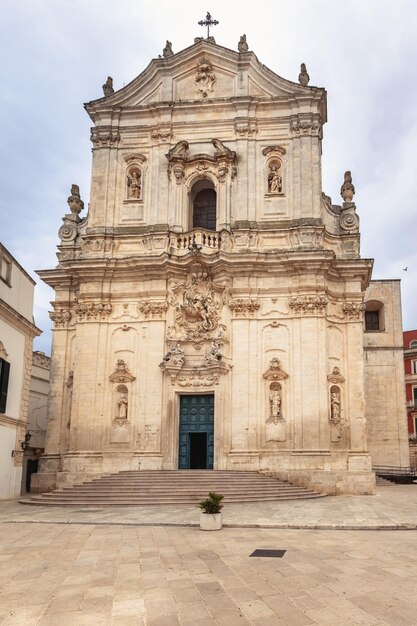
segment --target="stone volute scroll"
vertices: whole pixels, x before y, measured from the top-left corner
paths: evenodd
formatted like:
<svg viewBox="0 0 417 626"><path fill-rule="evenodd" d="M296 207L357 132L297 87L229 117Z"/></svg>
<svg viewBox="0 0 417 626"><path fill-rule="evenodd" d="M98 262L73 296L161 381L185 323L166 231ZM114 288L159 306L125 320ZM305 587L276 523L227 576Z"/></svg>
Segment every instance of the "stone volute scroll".
<svg viewBox="0 0 417 626"><path fill-rule="evenodd" d="M341 191L340 191L343 201L340 219L340 225L341 229L350 233L359 233L359 218L356 212L356 206L353 201L353 197L355 193L355 188L352 181L352 176L350 171L346 171L344 175L344 181L341 187Z"/></svg>
<svg viewBox="0 0 417 626"><path fill-rule="evenodd" d="M284 394L283 381L288 378L288 374L281 368L281 363L277 357L272 358L268 369L263 375L265 382L265 386L267 414L265 421L265 438L266 442L283 442L287 440L286 427L286 421L283 411L284 411L283 404Z"/></svg>

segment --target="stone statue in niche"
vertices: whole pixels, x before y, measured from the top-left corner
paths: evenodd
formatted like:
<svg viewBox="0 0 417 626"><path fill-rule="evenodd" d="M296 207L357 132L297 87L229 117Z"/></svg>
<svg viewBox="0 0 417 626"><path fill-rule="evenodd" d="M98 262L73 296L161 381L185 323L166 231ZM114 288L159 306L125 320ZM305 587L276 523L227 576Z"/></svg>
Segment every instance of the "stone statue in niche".
<svg viewBox="0 0 417 626"><path fill-rule="evenodd" d="M353 197L355 193L355 188L352 182L352 176L350 171L346 171L344 175L344 181L341 187L340 193L342 197L344 202L353 202Z"/></svg>
<svg viewBox="0 0 417 626"><path fill-rule="evenodd" d="M128 190L128 199L140 199L141 195L141 172L139 168L135 168L130 171L127 178Z"/></svg>
<svg viewBox="0 0 417 626"><path fill-rule="evenodd" d="M248 52L248 46L246 38L246 34L243 34L240 38L238 45L238 49L239 53L243 53Z"/></svg>
<svg viewBox="0 0 417 626"><path fill-rule="evenodd" d="M308 86L308 85L310 78L306 68L306 66L303 62L301 65L301 70L298 78L299 82L302 86Z"/></svg>
<svg viewBox="0 0 417 626"><path fill-rule="evenodd" d="M281 396L281 385L278 383L273 383L270 385L269 396L270 412L268 420L267 418L267 423L272 423L277 424L278 422L283 420L281 410L282 399Z"/></svg>
<svg viewBox="0 0 417 626"><path fill-rule="evenodd" d="M274 193L282 193L282 178L280 174L280 163L276 161L270 163L269 167L268 180L268 192L273 194Z"/></svg>
<svg viewBox="0 0 417 626"><path fill-rule="evenodd" d="M333 385L330 389L330 416L329 420L331 425L331 441L336 442L340 440L342 433L341 401L341 394L339 386Z"/></svg>
<svg viewBox="0 0 417 626"><path fill-rule="evenodd" d="M209 365L217 363L222 359L222 353L219 344L214 341L211 341L210 345L207 349L205 355L205 365Z"/></svg>
<svg viewBox="0 0 417 626"><path fill-rule="evenodd" d="M128 406L127 393L124 391L119 391L120 395L118 403L118 413L117 417L120 419L127 419L128 413Z"/></svg>

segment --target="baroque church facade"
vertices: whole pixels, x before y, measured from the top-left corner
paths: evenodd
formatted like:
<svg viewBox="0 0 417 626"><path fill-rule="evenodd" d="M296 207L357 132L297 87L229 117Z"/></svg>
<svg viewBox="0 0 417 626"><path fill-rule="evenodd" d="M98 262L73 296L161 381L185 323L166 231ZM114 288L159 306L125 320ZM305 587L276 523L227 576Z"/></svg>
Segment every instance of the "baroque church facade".
<svg viewBox="0 0 417 626"><path fill-rule="evenodd" d="M322 192L321 169L322 128L326 120L326 90L311 85L304 64L297 83L281 78L258 61L242 36L237 52L216 44L213 38L197 38L192 46L174 55L169 41L162 55L124 88L114 92L111 77L103 86L104 97L84 105L91 119L93 151L90 205L85 218L79 187L73 185L59 234L58 267L38 273L57 293L51 314L54 324L48 428L45 453L32 483L34 491L45 491L120 470L198 468L260 471L329 493L373 493L375 485L368 432L373 432L376 457L387 445L378 435L390 421L394 441L391 464L408 465L405 419L396 400L389 416L377 402L369 415L365 405L367 357L364 348L364 317L373 261L361 258L359 227L350 172L345 173L340 207ZM384 389L399 394L396 356L388 369L381 369ZM381 366L381 351L374 349L371 366ZM392 306L398 314L399 294Z"/></svg>

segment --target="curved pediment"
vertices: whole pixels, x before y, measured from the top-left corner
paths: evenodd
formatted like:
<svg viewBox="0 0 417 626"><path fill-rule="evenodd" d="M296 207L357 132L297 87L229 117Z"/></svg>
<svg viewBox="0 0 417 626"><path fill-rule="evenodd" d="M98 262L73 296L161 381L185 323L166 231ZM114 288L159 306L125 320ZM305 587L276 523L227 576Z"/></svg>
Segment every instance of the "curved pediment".
<svg viewBox="0 0 417 626"><path fill-rule="evenodd" d="M161 103L210 101L234 98L251 97L271 99L295 97L299 96L308 98L321 96L324 90L320 88L304 86L282 78L260 63L253 52L239 53L206 40L202 40L176 54L165 58L153 59L145 70L123 88L105 97L89 102L85 106L91 118L96 122L96 113L104 109L138 107Z"/></svg>

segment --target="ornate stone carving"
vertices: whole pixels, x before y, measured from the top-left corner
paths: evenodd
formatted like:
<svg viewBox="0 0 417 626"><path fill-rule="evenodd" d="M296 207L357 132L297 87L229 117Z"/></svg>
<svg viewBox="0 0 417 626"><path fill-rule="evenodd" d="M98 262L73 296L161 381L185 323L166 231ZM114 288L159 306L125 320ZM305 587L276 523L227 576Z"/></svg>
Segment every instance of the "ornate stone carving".
<svg viewBox="0 0 417 626"><path fill-rule="evenodd" d="M55 328L65 328L70 320L72 316L71 311L67 309L57 309L49 312L50 319L54 322Z"/></svg>
<svg viewBox="0 0 417 626"><path fill-rule="evenodd" d="M327 305L328 301L326 297L322 296L297 296L291 298L288 303L290 308L297 314L312 314L323 313Z"/></svg>
<svg viewBox="0 0 417 626"><path fill-rule="evenodd" d="M123 159L124 157L125 162L129 165L136 163L140 163L141 164L145 162L146 160L146 156L140 153L133 152L129 152L131 153L124 154Z"/></svg>
<svg viewBox="0 0 417 626"><path fill-rule="evenodd" d="M163 49L163 57L166 58L173 56L172 44L171 42L167 40L166 43L165 47Z"/></svg>
<svg viewBox="0 0 417 626"><path fill-rule="evenodd" d="M340 225L343 230L350 232L359 230L359 219L355 211L355 208L352 202L351 207L347 209L343 207L340 219Z"/></svg>
<svg viewBox="0 0 417 626"><path fill-rule="evenodd" d="M90 138L94 149L101 148L111 148L116 147L120 139L120 135L118 130L110 128L92 128Z"/></svg>
<svg viewBox="0 0 417 626"><path fill-rule="evenodd" d="M253 298L237 298L229 301L229 307L235 316L242 316L244 317L249 316L253 316L256 311L260 308L260 300Z"/></svg>
<svg viewBox="0 0 417 626"><path fill-rule="evenodd" d="M272 382L269 387L269 416L266 423L278 424L280 422L285 422L284 418L281 411L282 401L282 388L279 382Z"/></svg>
<svg viewBox="0 0 417 626"><path fill-rule="evenodd" d="M169 304L165 301L155 301L149 300L151 301L143 301L138 304L138 308L144 316L146 318L161 318L166 313Z"/></svg>
<svg viewBox="0 0 417 626"><path fill-rule="evenodd" d="M86 239L82 236L80 243L83 254L90 254L97 253L101 255L108 253L111 253L113 246L113 241L109 239L99 238L90 239Z"/></svg>
<svg viewBox="0 0 417 626"><path fill-rule="evenodd" d="M167 367L181 368L184 364L185 360L185 356L184 351L181 346L179 341L171 346L166 354L163 359L163 361L159 366L165 366L164 369L167 369Z"/></svg>
<svg viewBox="0 0 417 626"><path fill-rule="evenodd" d="M335 366L332 371L332 373L327 376L328 381L333 383L340 384L344 383L345 382L345 378L341 375L339 367Z"/></svg>
<svg viewBox="0 0 417 626"><path fill-rule="evenodd" d="M346 317L350 320L360 320L365 310L365 304L358 302L345 302L342 307L342 309Z"/></svg>
<svg viewBox="0 0 417 626"><path fill-rule="evenodd" d="M352 202L355 192L355 188L352 182L352 177L350 171L346 171L344 175L344 181L341 187L340 193L345 203L346 202Z"/></svg>
<svg viewBox="0 0 417 626"><path fill-rule="evenodd" d="M124 360L118 358L116 365L115 371L109 376L109 381L116 383L126 383L134 381L137 378L131 374Z"/></svg>
<svg viewBox="0 0 417 626"><path fill-rule="evenodd" d="M205 353L205 365L212 365L213 363L217 363L221 360L223 355L222 353L220 344L213 340L210 344Z"/></svg>
<svg viewBox="0 0 417 626"><path fill-rule="evenodd" d="M197 66L197 74L194 82L197 94L205 98L213 92L214 83L216 82L216 78L213 72L213 68L212 64L208 58L203 57L198 60Z"/></svg>
<svg viewBox="0 0 417 626"><path fill-rule="evenodd" d="M74 311L78 316L78 321L94 321L103 319L112 312L112 306L110 303L96 302L79 302L77 301L74 306Z"/></svg>
<svg viewBox="0 0 417 626"><path fill-rule="evenodd" d="M168 171L168 176L173 178L176 183L180 184L187 178L196 172L203 173L210 171L221 183L225 182L228 175L232 180L237 172L237 164L236 152L231 150L218 139L212 139L212 143L216 149L214 155L204 154L188 155L189 145L187 141L180 141L165 155L169 162Z"/></svg>
<svg viewBox="0 0 417 626"><path fill-rule="evenodd" d="M238 45L238 49L239 53L243 53L248 52L249 49L246 38L246 34L243 34L240 38Z"/></svg>
<svg viewBox="0 0 417 626"><path fill-rule="evenodd" d="M78 234L78 231L76 223L67 218L63 218L64 224L59 228L58 235L61 240L61 244L65 244L72 243L76 238ZM65 260L65 258L61 256L61 260Z"/></svg>
<svg viewBox="0 0 417 626"><path fill-rule="evenodd" d="M296 117L296 118L291 120L290 125L290 129L292 133L296 136L306 135L319 136L321 132L321 123L319 119L309 118L311 119L304 119Z"/></svg>
<svg viewBox="0 0 417 626"><path fill-rule="evenodd" d="M263 375L263 378L266 380L275 382L277 381L284 380L288 378L288 374L281 368L281 363L277 357L273 357L270 361L270 365L268 369Z"/></svg>
<svg viewBox="0 0 417 626"><path fill-rule="evenodd" d="M69 206L72 214L78 214L82 211L84 207L84 203L80 196L79 186L75 184L72 184L71 189L71 195L68 197L67 202Z"/></svg>
<svg viewBox="0 0 417 626"><path fill-rule="evenodd" d="M224 287L213 283L209 274L208 268L200 264L196 264L191 267L186 280L172 285L169 291L169 304L174 308L174 326L168 330L168 338L175 341L182 340L192 341L195 346L200 345L204 341L210 341L214 339L219 326L222 308L224 303Z"/></svg>
<svg viewBox="0 0 417 626"><path fill-rule="evenodd" d="M172 129L170 127L168 128L156 127L151 130L151 139L162 143L169 143L173 135Z"/></svg>
<svg viewBox="0 0 417 626"><path fill-rule="evenodd" d="M301 65L300 72L298 79L299 83L303 86L308 86L310 78L306 68L306 66L303 62Z"/></svg>
<svg viewBox="0 0 417 626"><path fill-rule="evenodd" d="M102 87L105 98L110 96L114 93L113 82L113 78L109 76L108 76L106 81L103 85Z"/></svg>
<svg viewBox="0 0 417 626"><path fill-rule="evenodd" d="M236 135L240 138L251 138L256 134L257 130L257 124L256 119L252 120L248 118L236 118L235 120L234 127Z"/></svg>
<svg viewBox="0 0 417 626"><path fill-rule="evenodd" d="M182 387L211 387L218 384L220 379L219 374L212 374L201 371L195 368L190 375L184 376L179 376L176 380L177 384Z"/></svg>
<svg viewBox="0 0 417 626"><path fill-rule="evenodd" d="M32 361L33 365L35 365L41 367L45 369L50 370L51 360L51 358L45 355L43 352L35 351L34 353L33 351ZM0 341L0 357L2 356L1 353L1 349L2 345Z"/></svg>

